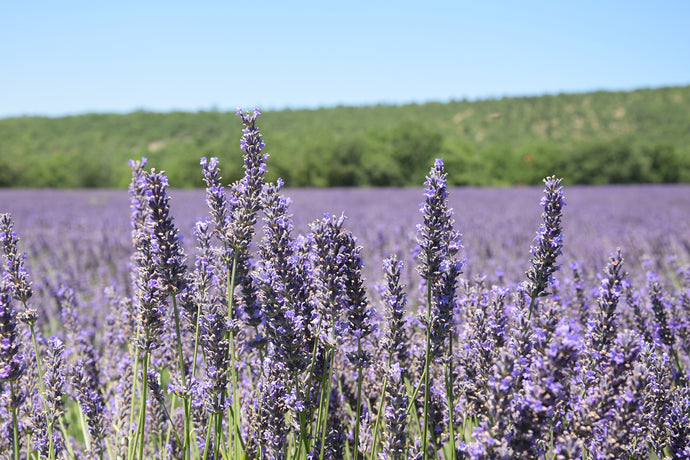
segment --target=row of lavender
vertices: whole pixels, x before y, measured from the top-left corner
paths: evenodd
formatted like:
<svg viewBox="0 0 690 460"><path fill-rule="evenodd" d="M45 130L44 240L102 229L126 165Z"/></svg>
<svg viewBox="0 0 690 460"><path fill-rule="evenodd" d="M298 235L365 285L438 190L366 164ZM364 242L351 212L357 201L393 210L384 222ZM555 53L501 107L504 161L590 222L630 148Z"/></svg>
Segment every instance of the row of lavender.
<svg viewBox="0 0 690 460"><path fill-rule="evenodd" d="M419 228L414 237L416 262L409 260L407 231L396 229L392 238L377 232L366 241L381 240L375 252L363 253L349 228L356 224L337 215L313 221L307 235L297 235L281 183L264 183L266 156L254 114L240 114L244 127L245 177L228 188L222 186L217 159L201 160L210 215L193 226L196 249L185 248L171 216L166 176L145 168L145 161L133 163L131 234L134 256L114 236L89 246L88 235L76 233L60 244L48 239L33 246L61 260L34 259L31 286L11 217L4 214L0 231L6 259L0 299L2 413L2 453L11 458L448 458L690 458L690 397L688 386L690 343L690 274L682 244L674 261L647 260L647 276L626 276L622 254L614 252L593 288L590 266L573 264L558 272L563 244L561 181L547 177L542 204L544 211L522 283L511 282L515 269L486 265L488 278L459 258L460 238L449 203L443 164L438 160L428 175ZM510 251L521 245L519 237L500 235ZM367 257L367 279L383 279L381 286L366 285L362 274ZM372 259L385 257L382 271L372 269Z"/></svg>

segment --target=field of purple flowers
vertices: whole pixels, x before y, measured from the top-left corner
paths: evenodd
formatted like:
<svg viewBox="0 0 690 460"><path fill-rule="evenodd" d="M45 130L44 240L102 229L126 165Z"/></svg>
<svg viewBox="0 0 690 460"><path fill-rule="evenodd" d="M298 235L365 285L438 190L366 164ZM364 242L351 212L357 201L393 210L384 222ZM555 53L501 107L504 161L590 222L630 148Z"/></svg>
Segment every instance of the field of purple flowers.
<svg viewBox="0 0 690 460"><path fill-rule="evenodd" d="M228 186L221 178L222 160L202 158L199 170L208 185L204 191L170 189L165 174L142 161L133 161L130 191L0 190L0 242L3 251L0 291L0 458L189 459L658 459L690 457L690 186L563 187L560 178L546 177L543 187L500 189L448 188L442 160L432 164L423 189L291 189L263 181L268 159L254 113L239 113L243 128L244 178Z"/></svg>

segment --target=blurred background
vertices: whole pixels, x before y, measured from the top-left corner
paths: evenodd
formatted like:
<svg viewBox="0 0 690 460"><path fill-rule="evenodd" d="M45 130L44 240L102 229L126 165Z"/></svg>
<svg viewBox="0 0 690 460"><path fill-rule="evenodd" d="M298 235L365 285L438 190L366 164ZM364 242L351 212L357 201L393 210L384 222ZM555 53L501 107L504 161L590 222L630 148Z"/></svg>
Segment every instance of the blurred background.
<svg viewBox="0 0 690 460"><path fill-rule="evenodd" d="M682 1L628 2L467 2L433 1L425 2L260 2L139 2L33 1L4 4L0 25L0 187L125 188L131 178L127 160L147 156L150 165L166 171L173 187L202 187L199 157L219 156L227 181L241 176L240 123L235 111L257 107L263 112L259 121L270 155L269 180L279 176L291 187L361 186L421 186L434 157L444 157L451 185L536 185L548 174L562 175L566 184L690 182L690 3Z"/></svg>

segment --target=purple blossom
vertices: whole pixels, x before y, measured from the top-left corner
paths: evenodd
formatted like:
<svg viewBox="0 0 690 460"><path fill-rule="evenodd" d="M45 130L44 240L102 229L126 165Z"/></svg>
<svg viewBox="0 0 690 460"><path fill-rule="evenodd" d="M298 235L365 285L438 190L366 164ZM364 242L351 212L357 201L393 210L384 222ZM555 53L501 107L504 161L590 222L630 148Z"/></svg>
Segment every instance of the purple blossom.
<svg viewBox="0 0 690 460"><path fill-rule="evenodd" d="M347 237L343 228L345 216L336 217L326 214L323 219L311 223L311 237L312 251L315 261L313 287L317 310L321 326L314 325L322 331L322 336L331 346L339 342L338 333L341 314L346 301L343 286L343 279L345 268L347 245L346 241Z"/></svg>
<svg viewBox="0 0 690 460"><path fill-rule="evenodd" d="M163 174L153 171L145 176L147 185L146 196L148 200L149 236L152 262L155 267L155 274L158 288L170 295L177 295L185 286L184 276L186 271L185 258L182 243L182 238L174 224L170 212L169 197L167 193L168 180Z"/></svg>
<svg viewBox="0 0 690 460"><path fill-rule="evenodd" d="M407 408L409 401L403 378L405 371L401 367L399 363L393 363L388 370L388 383L386 387L386 398L387 404L385 410L385 418L387 429L382 453L384 458L392 460L401 460L406 459L407 449Z"/></svg>
<svg viewBox="0 0 690 460"><path fill-rule="evenodd" d="M32 295L32 291L31 284L28 278L28 274L24 267L24 261L27 257L26 252L20 256L18 252L18 243L19 239L14 229L14 224L10 214L6 213L0 215L0 243L3 249L7 268L3 273L3 278L10 287L13 298L21 302L26 302Z"/></svg>
<svg viewBox="0 0 690 460"><path fill-rule="evenodd" d="M401 273L404 266L403 262L393 256L384 260L383 267L385 274L385 283L382 295L387 327L383 341L383 345L388 354L388 362L394 362L399 366L406 367L410 357L410 346L405 317L407 302L407 296L404 291L405 287L400 281Z"/></svg>
<svg viewBox="0 0 690 460"><path fill-rule="evenodd" d="M562 209L565 204L563 200L563 192L561 184L562 179L557 179L554 175L544 179L545 186L544 193L540 203L544 210L542 214L543 225L539 227L534 242L530 250L532 257L530 262L531 266L526 273L528 281L527 288L527 294L533 299L548 295L547 290L552 281L552 274L560 268L556 263L556 258L561 254L563 245L561 220Z"/></svg>
<svg viewBox="0 0 690 460"><path fill-rule="evenodd" d="M16 315L12 303L11 290L4 280L0 280L0 382L8 382L16 381L21 376L25 369L25 365L21 350L20 340L17 329Z"/></svg>
<svg viewBox="0 0 690 460"><path fill-rule="evenodd" d="M273 359L281 363L292 377L301 372L308 366L312 341L307 326L311 318L307 316L311 310L308 287L309 283L299 265L300 261L296 254L297 248L292 233L293 227L291 217L288 212L289 200L279 194L279 185L265 186L264 197L265 218L264 223L264 235L259 248L260 259L255 272L255 281L260 291L259 297L263 307L266 335L272 346Z"/></svg>
<svg viewBox="0 0 690 460"><path fill-rule="evenodd" d="M88 374L84 366L84 362L80 359L74 366L71 371L71 381L76 394L79 405L86 421L91 447L89 454L95 457L101 458L103 454L103 443L106 433L104 413L105 406L99 387L94 387L92 378Z"/></svg>
<svg viewBox="0 0 690 460"><path fill-rule="evenodd" d="M206 157L202 157L200 163L202 167L203 178L206 184L206 201L209 208L215 224L215 231L220 235L224 235L226 231L228 207L228 202L226 193L221 181L220 171L218 167L218 158L212 157L208 161Z"/></svg>
<svg viewBox="0 0 690 460"><path fill-rule="evenodd" d="M423 224L418 225L417 243L419 247L418 257L419 263L418 271L421 277L428 282L432 283L440 278L443 268L444 260L457 252L460 246L460 234L453 229L454 220L452 209L448 207L448 194L445 171L442 160L437 159L425 182L425 202L420 206L423 217Z"/></svg>
<svg viewBox="0 0 690 460"><path fill-rule="evenodd" d="M623 261L620 249L610 259L604 271L597 299L597 309L589 325L588 326L592 350L598 353L604 352L608 348L615 338L618 330L618 315L616 310L618 305L619 299L623 291L623 279L626 273L622 271Z"/></svg>

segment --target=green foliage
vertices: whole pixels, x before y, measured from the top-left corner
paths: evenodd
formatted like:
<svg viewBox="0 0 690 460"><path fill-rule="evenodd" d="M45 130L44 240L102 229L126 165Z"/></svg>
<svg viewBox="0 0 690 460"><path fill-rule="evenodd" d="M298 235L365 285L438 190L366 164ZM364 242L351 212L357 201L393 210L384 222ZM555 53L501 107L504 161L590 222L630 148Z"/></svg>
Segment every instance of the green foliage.
<svg viewBox="0 0 690 460"><path fill-rule="evenodd" d="M273 167L267 179L282 178L289 186L420 186L434 157L444 157L450 185L494 185L539 184L540 178L553 174L565 177L568 183L690 182L690 111L686 109L690 96L690 86L619 92L602 92L409 105L401 106L338 107L313 110L285 110L265 113L260 120ZM199 158L217 156L224 162L223 179L230 183L242 175L239 122L234 113L217 111L156 113L139 111L124 115L96 114L58 118L28 117L0 119L0 187L126 187L130 177L128 160L146 156L158 170L165 170L175 187L202 187Z"/></svg>

